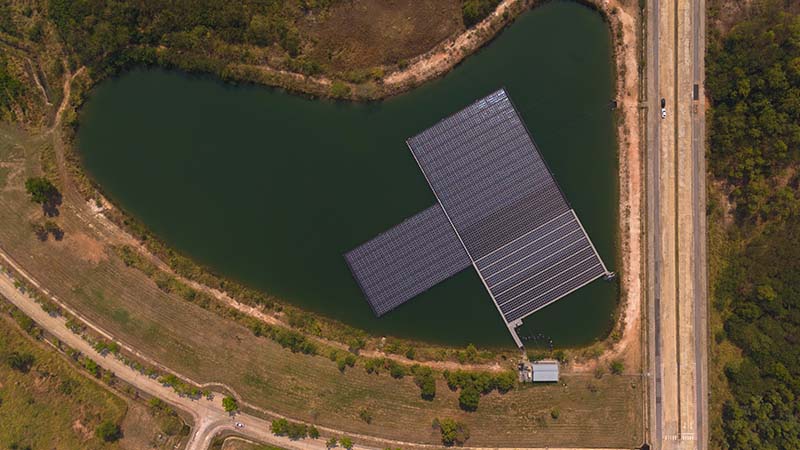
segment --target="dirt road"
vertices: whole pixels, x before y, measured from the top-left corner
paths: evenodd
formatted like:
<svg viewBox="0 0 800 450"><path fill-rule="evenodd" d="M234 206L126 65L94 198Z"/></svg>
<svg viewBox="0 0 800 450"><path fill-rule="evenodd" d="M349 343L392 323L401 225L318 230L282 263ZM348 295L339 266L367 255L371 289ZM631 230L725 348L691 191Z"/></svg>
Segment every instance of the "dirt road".
<svg viewBox="0 0 800 450"><path fill-rule="evenodd" d="M648 28L651 39L648 43L648 213L648 292L651 322L650 327L651 421L650 440L655 449L705 449L707 439L706 366L706 344L705 171L703 137L704 122L702 103L704 27L704 0L655 0L649 6Z"/></svg>
<svg viewBox="0 0 800 450"><path fill-rule="evenodd" d="M161 399L175 408L185 411L191 415L194 423L191 436L186 446L186 450L207 450L215 437L224 432L237 434L253 440L293 450L319 450L326 449L326 438L298 440L273 435L270 430L271 422L253 415L241 413L233 415L226 413L222 405L223 394L214 391L211 401L207 398L193 399L178 395L172 388L164 386L156 380L146 376L126 365L111 355L105 356L100 354L85 340L68 329L64 317L52 316L46 312L28 295L19 291L14 285L14 280L3 270L0 274L0 296L6 298L41 327L69 347L79 351L96 362L104 369L113 372L116 377L145 393ZM325 436L338 436L349 435L356 439L360 438L374 441L381 447L371 447L363 445L353 446L356 450L363 449L394 447L430 449L440 447L432 445L422 445L405 442L393 441L346 433L323 427L319 428ZM244 427L237 427L236 422L241 423ZM267 414L278 416L274 413Z"/></svg>
<svg viewBox="0 0 800 450"><path fill-rule="evenodd" d="M212 400L202 398L197 400L178 395L172 388L164 386L156 380L148 377L133 369L112 356L104 356L96 352L89 343L68 329L64 318L49 315L29 296L20 292L14 285L14 280L4 272L0 276L0 294L31 318L42 328L69 347L79 351L96 362L104 369L113 372L115 376L143 392L161 399L174 407L187 412L192 416L194 423L187 450L205 450L209 448L213 438L223 431L235 432L251 439L289 449L308 450L326 449L324 440L320 439L315 440L293 441L286 438L273 435L270 431L270 422L255 416L240 413L233 416L226 412L222 405L223 394L214 393ZM243 423L245 428L237 429L235 422ZM354 448L369 448L358 446Z"/></svg>

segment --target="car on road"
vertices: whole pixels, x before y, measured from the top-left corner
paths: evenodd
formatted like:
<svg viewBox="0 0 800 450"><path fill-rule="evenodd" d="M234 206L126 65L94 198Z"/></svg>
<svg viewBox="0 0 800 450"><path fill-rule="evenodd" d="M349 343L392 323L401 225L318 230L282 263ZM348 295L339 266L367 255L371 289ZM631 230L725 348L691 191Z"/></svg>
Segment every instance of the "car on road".
<svg viewBox="0 0 800 450"><path fill-rule="evenodd" d="M244 424L240 422L235 422L235 427L240 429L244 428Z"/></svg>
<svg viewBox="0 0 800 450"><path fill-rule="evenodd" d="M661 115L662 119L665 119L667 114L666 109L666 102L664 98L662 98L661 101Z"/></svg>

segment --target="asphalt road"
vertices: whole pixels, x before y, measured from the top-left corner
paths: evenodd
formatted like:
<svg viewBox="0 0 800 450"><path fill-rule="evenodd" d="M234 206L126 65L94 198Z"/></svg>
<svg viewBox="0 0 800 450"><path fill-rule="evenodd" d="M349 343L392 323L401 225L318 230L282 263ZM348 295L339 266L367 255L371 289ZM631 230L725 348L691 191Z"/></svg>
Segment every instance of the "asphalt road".
<svg viewBox="0 0 800 450"><path fill-rule="evenodd" d="M705 0L654 0L648 4L647 76L648 80L647 198L648 236L648 308L650 399L649 441L653 448L707 448L708 429L707 410L707 307L704 120L703 99L705 36ZM667 119L661 117L661 97L667 102Z"/></svg>

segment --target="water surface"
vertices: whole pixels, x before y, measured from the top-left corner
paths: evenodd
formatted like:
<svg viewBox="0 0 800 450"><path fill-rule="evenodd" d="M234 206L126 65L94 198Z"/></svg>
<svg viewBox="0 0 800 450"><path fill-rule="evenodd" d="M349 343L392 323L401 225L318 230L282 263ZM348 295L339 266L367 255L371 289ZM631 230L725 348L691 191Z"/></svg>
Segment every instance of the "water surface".
<svg viewBox="0 0 800 450"><path fill-rule="evenodd" d="M376 333L457 345L512 346L513 342L474 270L465 271L380 319L375 318L352 278L341 254L434 203L434 199L404 140L499 87L505 86L565 193L610 270L614 270L614 246L616 211L616 151L612 110L608 109L613 89L609 30L597 13L576 3L554 2L528 12L490 44L445 77L382 103L358 104L314 100L263 87L227 85L214 80L158 70L139 70L103 83L94 90L81 115L78 145L86 168L110 198L140 220L173 247L226 276L300 306ZM580 345L602 336L608 329L617 296L614 284L598 281L528 318L519 333L549 335L557 346Z"/></svg>

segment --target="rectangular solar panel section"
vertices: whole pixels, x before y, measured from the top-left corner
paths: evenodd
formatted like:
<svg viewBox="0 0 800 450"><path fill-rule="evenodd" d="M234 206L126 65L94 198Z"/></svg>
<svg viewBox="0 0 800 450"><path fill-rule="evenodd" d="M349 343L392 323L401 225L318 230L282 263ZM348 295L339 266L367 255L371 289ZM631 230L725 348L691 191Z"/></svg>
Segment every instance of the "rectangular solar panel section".
<svg viewBox="0 0 800 450"><path fill-rule="evenodd" d="M510 330L523 318L590 282L608 273L574 212L569 205L505 91L499 90L445 119L407 141L409 147L449 220L466 249Z"/></svg>
<svg viewBox="0 0 800 450"><path fill-rule="evenodd" d="M358 283L374 313L379 317L414 297L470 266L471 262L458 238L439 204L436 204L345 254L345 258L355 279Z"/></svg>
<svg viewBox="0 0 800 450"><path fill-rule="evenodd" d="M407 141L409 146L431 187L473 259L478 259L535 227L570 209L554 179L504 90L499 90L445 119Z"/></svg>

